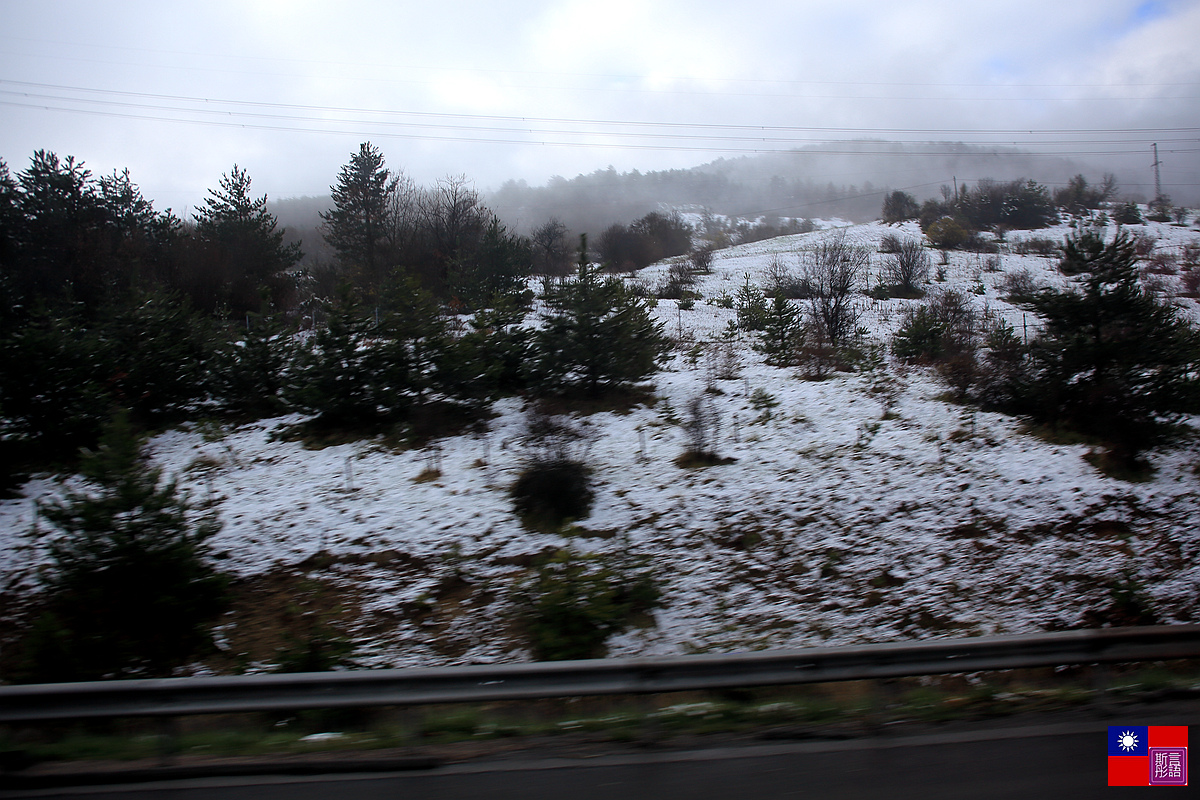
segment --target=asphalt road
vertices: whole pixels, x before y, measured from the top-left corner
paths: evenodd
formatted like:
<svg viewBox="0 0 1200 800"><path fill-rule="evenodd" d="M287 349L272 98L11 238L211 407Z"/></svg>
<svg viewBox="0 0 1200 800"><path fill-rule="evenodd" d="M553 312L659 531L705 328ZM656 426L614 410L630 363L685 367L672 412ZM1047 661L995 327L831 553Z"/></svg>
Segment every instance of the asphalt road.
<svg viewBox="0 0 1200 800"><path fill-rule="evenodd" d="M517 800L588 800L604 798L623 800L745 800L763 798L843 798L884 797L894 800L941 798L1064 798L1113 796L1106 784L1106 725L1135 722L1123 718L1013 726L838 741L818 741L655 753L599 754L591 758L522 759L467 763L414 772L304 777L263 776L232 778L204 778L185 781L3 793L4 797L77 798L156 800L355 800L402 798Z"/></svg>

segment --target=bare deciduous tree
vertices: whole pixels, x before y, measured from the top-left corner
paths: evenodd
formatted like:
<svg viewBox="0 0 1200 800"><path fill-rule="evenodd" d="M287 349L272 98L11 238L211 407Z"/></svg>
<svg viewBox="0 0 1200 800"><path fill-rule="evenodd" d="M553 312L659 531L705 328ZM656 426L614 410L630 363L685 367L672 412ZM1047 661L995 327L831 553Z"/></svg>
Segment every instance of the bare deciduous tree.
<svg viewBox="0 0 1200 800"><path fill-rule="evenodd" d="M812 293L809 303L810 316L821 325L831 346L838 347L854 335L862 311L855 296L860 280L870 266L870 248L855 245L848 241L843 230L820 243L809 255L809 263L804 274Z"/></svg>
<svg viewBox="0 0 1200 800"><path fill-rule="evenodd" d="M564 276L571 273L573 261L573 250L567 239L567 227L558 219L552 217L545 223L532 231L531 238L534 274L553 276Z"/></svg>
<svg viewBox="0 0 1200 800"><path fill-rule="evenodd" d="M900 242L895 252L887 261L884 268L884 279L900 293L909 296L917 296L921 294L923 285L928 281L930 264L928 252L921 241L914 239L907 239Z"/></svg>

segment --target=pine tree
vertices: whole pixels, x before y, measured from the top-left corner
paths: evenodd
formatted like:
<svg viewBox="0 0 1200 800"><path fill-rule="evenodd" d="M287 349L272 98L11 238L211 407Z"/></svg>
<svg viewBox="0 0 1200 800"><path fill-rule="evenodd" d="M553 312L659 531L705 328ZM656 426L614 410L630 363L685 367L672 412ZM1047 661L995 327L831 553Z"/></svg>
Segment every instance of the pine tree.
<svg viewBox="0 0 1200 800"><path fill-rule="evenodd" d="M763 320L758 342L753 345L754 349L766 356L765 360L768 365L780 367L792 366L796 363L799 348L803 342L803 328L800 310L792 305L782 294L775 294Z"/></svg>
<svg viewBox="0 0 1200 800"><path fill-rule="evenodd" d="M215 356L212 378L213 390L217 400L226 411L269 418L286 410L285 392L288 372L296 350L290 332L279 314L262 314L247 314L245 324L236 326L236 338L226 344Z"/></svg>
<svg viewBox="0 0 1200 800"><path fill-rule="evenodd" d="M383 366L374 320L363 314L348 285L343 285L337 301L326 308L327 322L309 341L299 357L289 385L288 398L297 409L317 415L317 423L324 427L372 425L385 416L390 400L383 382Z"/></svg>
<svg viewBox="0 0 1200 800"><path fill-rule="evenodd" d="M214 269L223 277L222 300L236 316L258 308L260 301L260 287L266 287L274 304L281 307L294 282L290 272L302 256L299 244L284 244L284 231L277 229L277 219L267 211L267 194L255 199L250 194L251 179L246 171L235 164L231 172L221 177L219 190L210 190L204 206L195 215L197 239L205 246L209 269Z"/></svg>
<svg viewBox="0 0 1200 800"><path fill-rule="evenodd" d="M339 260L353 278L369 291L376 289L384 282L387 270L396 265L389 263L386 245L391 219L389 201L399 182L386 167L382 151L365 141L341 170L336 184L330 188L335 208L320 214L325 223L325 240L337 251Z"/></svg>
<svg viewBox="0 0 1200 800"><path fill-rule="evenodd" d="M211 642L209 624L226 606L226 578L215 570L207 542L220 528L214 516L196 517L173 481L162 482L160 469L149 468L142 458L140 444L124 414L118 414L106 428L96 452L85 452L81 468L88 488L68 494L65 499L38 507L40 515L57 533L46 533L39 522L34 532L46 537L53 567L46 581L47 609L27 641L31 677L44 681L168 675Z"/></svg>
<svg viewBox="0 0 1200 800"><path fill-rule="evenodd" d="M523 237L510 233L497 217L492 217L472 251L452 271L452 294L466 308L476 310L509 300L518 300L528 303L532 296L526 292L526 279L532 270L532 253L529 241Z"/></svg>
<svg viewBox="0 0 1200 800"><path fill-rule="evenodd" d="M605 391L641 380L656 371L669 346L661 323L655 323L645 302L631 292L619 278L611 277L602 280L587 258L586 237L582 235L577 277L556 287L544 299L551 312L543 316L544 325L536 339L537 370L545 388L551 391L576 388L591 397L597 397Z"/></svg>
<svg viewBox="0 0 1200 800"><path fill-rule="evenodd" d="M61 318L40 310L26 324L0 340L0 440L36 445L41 454L52 459L72 456L80 447L94 445L111 408L108 380L111 349L99 334L73 317Z"/></svg>
<svg viewBox="0 0 1200 800"><path fill-rule="evenodd" d="M1078 291L1043 291L1031 304L1045 318L1044 332L1030 345L1031 377L1020 389L1025 410L1038 419L1098 436L1111 443L1114 455L1129 460L1155 441L1163 418L1200 411L1200 332L1173 306L1145 291L1137 279L1136 256L1126 236L1122 235L1098 251L1087 242L1068 241L1067 253L1087 252L1088 258L1074 261L1075 269L1085 270Z"/></svg>

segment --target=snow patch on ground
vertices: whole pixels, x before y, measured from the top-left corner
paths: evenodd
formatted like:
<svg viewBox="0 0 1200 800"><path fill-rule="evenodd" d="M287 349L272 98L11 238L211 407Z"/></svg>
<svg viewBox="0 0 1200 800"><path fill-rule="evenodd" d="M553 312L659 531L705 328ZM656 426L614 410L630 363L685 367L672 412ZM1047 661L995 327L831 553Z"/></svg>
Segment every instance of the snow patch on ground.
<svg viewBox="0 0 1200 800"><path fill-rule="evenodd" d="M430 451L395 452L369 440L312 451L270 436L299 417L264 420L207 436L195 425L157 435L149 445L153 460L198 502L211 503L224 525L212 545L226 556L223 567L243 577L301 564L323 552L335 557L324 573L357 586L364 620L391 613L391 628L359 637L356 657L365 666L410 666L523 659L529 653L499 633L514 608L508 592L534 555L568 545L595 552L627 551L648 557L663 582L665 605L654 613L654 624L610 639L612 656L661 655L1030 631L1078 624L1084 611L1109 603L1109 583L1130 575L1140 583L1163 621L1194 620L1200 591L1200 459L1194 446L1150 454L1158 473L1149 483L1126 483L1103 476L1084 461L1085 447L1051 445L1022 432L1019 420L945 402L943 388L927 370L896 368L905 388L888 420L862 374L839 374L821 383L800 380L793 370L767 367L745 337L736 343L742 373L709 395L722 420L718 451L735 463L687 471L671 462L685 448L685 435L671 418L706 387L706 356L689 363L691 343L713 342L736 313L708 302L750 281L760 284L773 257L799 272L800 252L836 232L827 229L718 251L692 311L662 299L654 312L669 334L686 340L664 372L653 378L658 405L585 418L595 437L588 460L596 468L596 504L579 537L530 532L514 516L506 493L523 461L521 401L499 401L489 431L441 440L439 479L413 482L434 461ZM21 499L0 501L0 586L7 592L32 592L45 545L30 535L37 504L76 485L40 475L24 486ZM984 289L972 298L1010 321L1020 336L1030 315L1004 302L997 289L1005 273L1026 268L1045 284L1064 285L1050 258L1003 254L1001 272L990 272L975 254L950 253L945 285ZM488 598L435 635L458 643L450 657L431 632L393 612L427 600L451 572ZM864 326L885 342L911 301L865 299ZM877 223L843 228L851 242L875 248L884 234L919 237L916 225L886 226ZM1197 238L1193 230L1148 225L1168 250ZM659 263L637 276L651 287L665 278L668 265ZM778 400L767 416L750 401L759 389ZM1065 235L1064 226L1012 237ZM872 286L886 257L873 255ZM1185 299L1188 315L1200 320L1197 302Z"/></svg>

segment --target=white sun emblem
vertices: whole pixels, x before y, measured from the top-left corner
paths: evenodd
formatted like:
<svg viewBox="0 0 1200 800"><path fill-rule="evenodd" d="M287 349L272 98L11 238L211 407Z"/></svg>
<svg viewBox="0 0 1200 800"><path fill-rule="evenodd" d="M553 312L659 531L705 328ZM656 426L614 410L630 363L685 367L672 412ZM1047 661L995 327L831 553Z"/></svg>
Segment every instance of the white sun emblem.
<svg viewBox="0 0 1200 800"><path fill-rule="evenodd" d="M1136 749L1138 744L1136 735L1130 731L1125 731L1120 734L1118 738L1118 746L1125 751L1131 751Z"/></svg>

